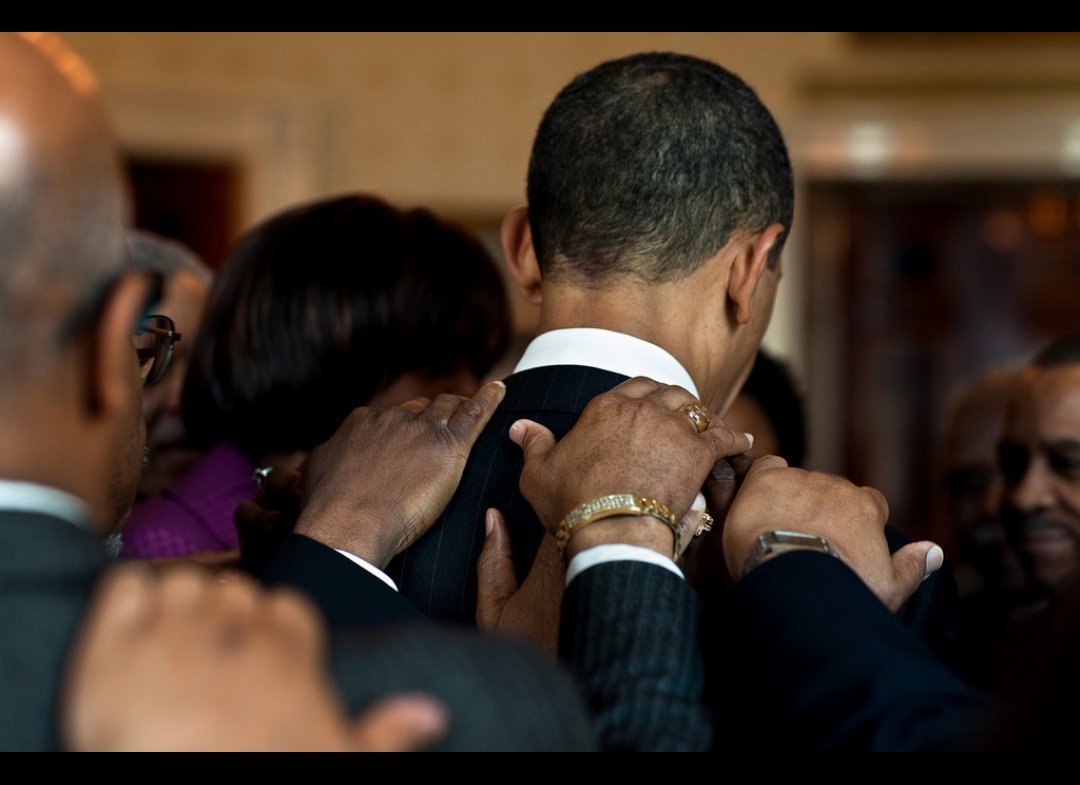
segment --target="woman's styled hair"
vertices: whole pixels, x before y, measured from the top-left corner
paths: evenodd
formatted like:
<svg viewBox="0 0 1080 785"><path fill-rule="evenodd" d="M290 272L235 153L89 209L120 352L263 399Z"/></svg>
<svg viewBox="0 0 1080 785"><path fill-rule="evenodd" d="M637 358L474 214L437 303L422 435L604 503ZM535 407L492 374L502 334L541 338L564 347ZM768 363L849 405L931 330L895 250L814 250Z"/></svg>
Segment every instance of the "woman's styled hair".
<svg viewBox="0 0 1080 785"><path fill-rule="evenodd" d="M330 437L348 413L406 372L415 372L436 380L468 368L480 378L499 359L509 341L509 314L503 281L491 257L477 239L423 209L402 212L374 197L352 195L293 208L270 218L247 233L232 252L211 290L183 391L183 416L192 439L206 446L225 439L253 458L262 452L308 449Z"/></svg>

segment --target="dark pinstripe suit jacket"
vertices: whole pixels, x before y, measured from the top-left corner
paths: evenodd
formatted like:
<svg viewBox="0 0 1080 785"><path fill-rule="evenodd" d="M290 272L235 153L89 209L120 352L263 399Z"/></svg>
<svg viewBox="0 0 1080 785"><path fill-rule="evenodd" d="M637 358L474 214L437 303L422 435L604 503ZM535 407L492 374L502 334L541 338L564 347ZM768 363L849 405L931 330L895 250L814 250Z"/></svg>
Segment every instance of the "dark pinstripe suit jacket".
<svg viewBox="0 0 1080 785"><path fill-rule="evenodd" d="M601 563L579 574L568 586L563 599L560 635L560 657L582 686L602 750L696 751L708 749L712 741L712 720L705 707L703 662L701 652L701 609L695 593L684 580L657 565L628 561Z"/></svg>
<svg viewBox="0 0 1080 785"><path fill-rule="evenodd" d="M508 428L516 419L529 418L548 426L559 439L569 431L588 402L626 380L626 376L583 366L548 366L521 372L506 378L507 395L474 446L459 488L441 518L425 536L392 563L387 570L404 595L431 618L474 624L477 584L475 566L484 542L484 512L489 506L502 509L510 525L513 549L521 579L528 571L544 531L527 501L519 494L518 483L523 461L520 449L508 439Z"/></svg>

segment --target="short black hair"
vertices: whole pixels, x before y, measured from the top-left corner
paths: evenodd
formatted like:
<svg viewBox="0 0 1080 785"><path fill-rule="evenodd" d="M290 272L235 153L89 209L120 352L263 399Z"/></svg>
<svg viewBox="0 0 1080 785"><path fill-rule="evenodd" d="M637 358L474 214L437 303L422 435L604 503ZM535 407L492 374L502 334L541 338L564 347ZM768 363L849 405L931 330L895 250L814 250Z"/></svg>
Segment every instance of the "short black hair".
<svg viewBox="0 0 1080 785"><path fill-rule="evenodd" d="M401 211L373 197L354 195L316 202L280 213L249 231L230 254L209 295L183 391L183 419L194 441L204 447L225 439L253 458L266 451L307 450L328 439L348 413L406 372L419 372L437 380L467 367L480 378L501 357L510 337L509 309L502 278L489 253L474 237L425 210Z"/></svg>
<svg viewBox="0 0 1080 785"><path fill-rule="evenodd" d="M543 275L569 273L584 282L599 282L610 276L632 274L650 282L675 281L691 273L724 246L736 231L758 232L777 222L785 228L769 259L774 267L792 222L794 199L793 174L786 146L774 118L749 86L721 66L695 57L671 53L644 53L606 62L577 77L559 93L543 117L535 139L528 172L527 194L533 242Z"/></svg>

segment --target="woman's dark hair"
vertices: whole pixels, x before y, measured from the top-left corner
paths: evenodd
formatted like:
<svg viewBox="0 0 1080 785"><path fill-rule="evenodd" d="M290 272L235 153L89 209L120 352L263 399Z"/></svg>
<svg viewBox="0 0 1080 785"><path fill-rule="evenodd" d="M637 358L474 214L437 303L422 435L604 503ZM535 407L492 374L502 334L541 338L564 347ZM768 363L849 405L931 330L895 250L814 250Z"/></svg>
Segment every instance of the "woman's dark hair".
<svg viewBox="0 0 1080 785"><path fill-rule="evenodd" d="M329 438L349 412L407 371L437 379L468 368L480 378L501 357L509 338L509 314L503 281L490 255L475 238L422 209L402 212L371 196L347 196L294 208L270 218L247 233L236 246L215 281L197 337L183 393L183 418L194 441L204 447L225 439L254 458L263 452L308 449Z"/></svg>
<svg viewBox="0 0 1080 785"><path fill-rule="evenodd" d="M802 467L806 451L806 425L803 399L789 367L785 363L769 354L763 349L759 349L752 370L739 394L750 398L758 404L772 425L778 441L780 454L791 466Z"/></svg>

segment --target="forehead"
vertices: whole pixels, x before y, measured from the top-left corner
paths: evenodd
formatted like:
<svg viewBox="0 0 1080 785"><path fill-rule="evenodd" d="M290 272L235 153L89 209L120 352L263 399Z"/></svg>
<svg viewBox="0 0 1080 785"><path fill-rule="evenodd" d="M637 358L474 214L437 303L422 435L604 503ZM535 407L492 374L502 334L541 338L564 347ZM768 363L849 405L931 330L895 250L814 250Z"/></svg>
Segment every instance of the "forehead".
<svg viewBox="0 0 1080 785"><path fill-rule="evenodd" d="M1011 438L1033 438L1046 439L1063 438L1080 440L1080 364L1046 369L1030 369L1022 378L1008 411L1007 429Z"/></svg>

